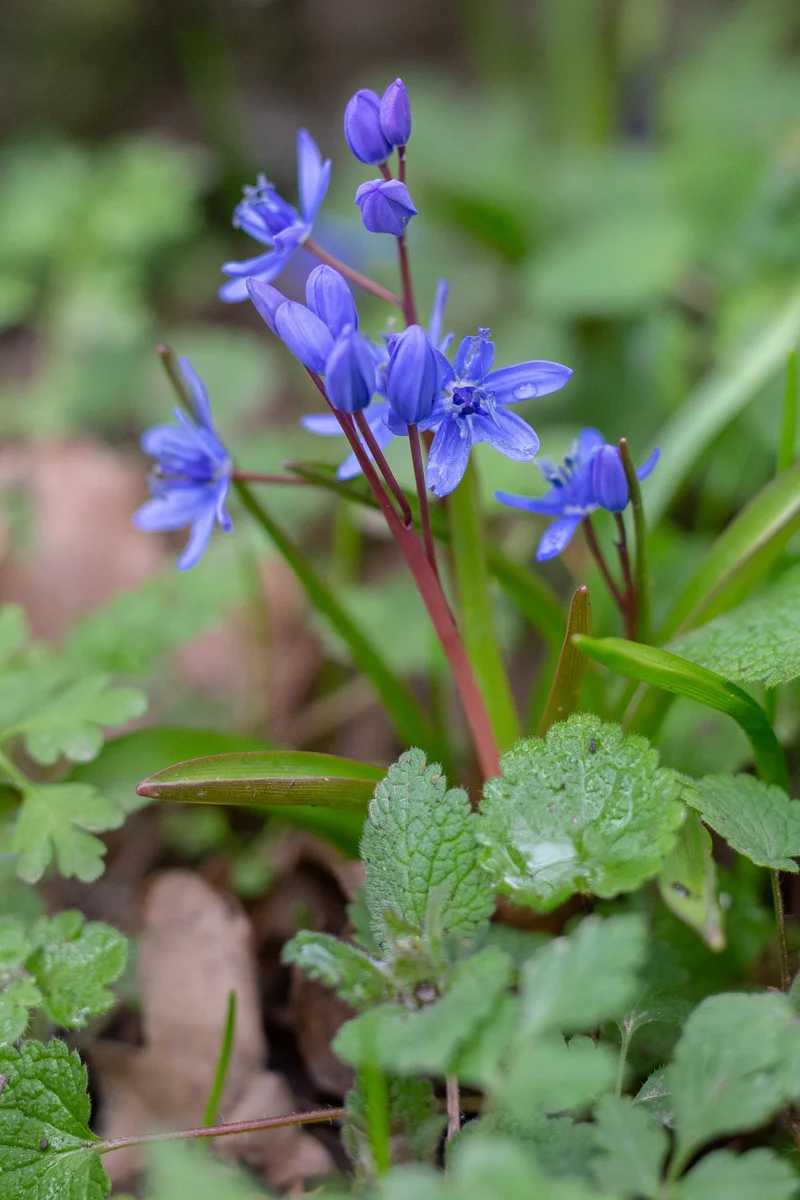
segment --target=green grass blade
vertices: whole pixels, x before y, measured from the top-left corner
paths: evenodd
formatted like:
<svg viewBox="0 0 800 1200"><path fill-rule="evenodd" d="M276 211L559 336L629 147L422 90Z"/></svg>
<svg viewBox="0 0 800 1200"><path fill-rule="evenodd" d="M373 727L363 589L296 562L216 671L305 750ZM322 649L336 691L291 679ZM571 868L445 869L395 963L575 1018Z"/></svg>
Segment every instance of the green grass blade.
<svg viewBox="0 0 800 1200"><path fill-rule="evenodd" d="M794 464L796 457L797 414L798 406L798 380L797 351L792 351L787 359L786 382L782 427L777 464L778 472L786 470Z"/></svg>
<svg viewBox="0 0 800 1200"><path fill-rule="evenodd" d="M204 1113L203 1126L211 1126L216 1124L221 1100L225 1084L233 1046L236 1016L236 991L230 990L228 997L226 1019L214 1078Z"/></svg>
<svg viewBox="0 0 800 1200"><path fill-rule="evenodd" d="M783 753L768 719L762 708L742 689L711 671L700 667L666 651L616 638L596 639L579 635L574 642L590 657L622 675L688 698L729 715L738 723L750 740L758 773L763 780L785 788L788 783L787 767Z"/></svg>
<svg viewBox="0 0 800 1200"><path fill-rule="evenodd" d="M550 726L560 721L565 721L570 715L578 710L583 682L587 666L587 659L575 643L574 637L582 635L590 636L592 632L591 603L588 588L582 585L574 593L570 609L566 633L546 706L537 730L537 736L544 737Z"/></svg>
<svg viewBox="0 0 800 1200"><path fill-rule="evenodd" d="M653 526L670 505L698 459L711 443L779 371L800 337L800 291L796 291L756 340L744 348L728 363L713 371L688 397L676 414L669 420L654 441L663 450L659 466L648 484L647 510L650 522Z"/></svg>
<svg viewBox="0 0 800 1200"><path fill-rule="evenodd" d="M763 578L792 535L800 526L800 464L782 472L769 482L722 533L674 605L660 634L660 641L666 642L678 633L702 624L734 606Z"/></svg>
<svg viewBox="0 0 800 1200"><path fill-rule="evenodd" d="M492 726L501 752L510 748L519 738L519 724L497 636L490 592L483 527L480 513L476 467L470 463L461 482L447 500L453 558L459 603L459 624L465 647L491 719Z"/></svg>
<svg viewBox="0 0 800 1200"><path fill-rule="evenodd" d="M393 671L342 606L329 586L317 573L299 549L254 497L246 485L237 482L236 488L246 509L265 530L278 551L294 572L313 605L329 622L350 648L354 661L376 690L404 745L421 747L437 757L437 748L431 727L412 692L401 678Z"/></svg>

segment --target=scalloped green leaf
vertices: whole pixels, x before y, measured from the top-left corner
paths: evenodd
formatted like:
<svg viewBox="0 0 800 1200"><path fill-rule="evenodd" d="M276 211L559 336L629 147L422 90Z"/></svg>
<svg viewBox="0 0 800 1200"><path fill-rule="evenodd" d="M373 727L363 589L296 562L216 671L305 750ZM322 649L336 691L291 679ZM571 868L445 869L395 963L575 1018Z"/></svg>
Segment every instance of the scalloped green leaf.
<svg viewBox="0 0 800 1200"><path fill-rule="evenodd" d="M318 980L335 989L342 998L354 1007L360 1009L391 999L394 993L392 982L380 963L358 948L329 935L302 929L283 949L282 962L299 966L310 978Z"/></svg>
<svg viewBox="0 0 800 1200"><path fill-rule="evenodd" d="M800 855L800 801L791 800L783 789L765 783L749 774L707 776L684 790L684 799L700 813L703 821L723 837L731 847L760 866L797 873L798 867L794 859Z"/></svg>
<svg viewBox="0 0 800 1200"><path fill-rule="evenodd" d="M26 791L13 833L12 849L18 855L17 874L29 883L38 882L54 857L61 874L66 877L74 876L84 882L92 882L103 873L106 846L93 834L120 827L124 820L124 812L118 805L102 796L88 784L64 783L31 786Z"/></svg>
<svg viewBox="0 0 800 1200"><path fill-rule="evenodd" d="M484 848L483 858L499 889L519 903L547 912L579 891L609 898L634 889L657 874L667 854L672 850L684 814L675 775L659 765L657 753L643 737L624 734L620 728L583 713L549 729L546 739L528 738L501 758L501 776L487 781L476 833Z"/></svg>

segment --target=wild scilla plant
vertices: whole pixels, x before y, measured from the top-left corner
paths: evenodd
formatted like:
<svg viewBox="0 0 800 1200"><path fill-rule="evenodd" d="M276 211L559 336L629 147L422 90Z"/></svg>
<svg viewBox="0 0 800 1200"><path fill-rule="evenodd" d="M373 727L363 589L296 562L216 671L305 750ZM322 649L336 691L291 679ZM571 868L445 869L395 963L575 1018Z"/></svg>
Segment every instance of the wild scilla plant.
<svg viewBox="0 0 800 1200"><path fill-rule="evenodd" d="M215 1136L297 1122L342 1120L355 1193L385 1200L544 1197L554 1200L786 1200L798 1194L800 1035L780 872L798 873L800 822L772 704L757 697L800 676L800 575L781 558L800 523L800 469L794 463L795 377L790 374L779 473L726 528L669 603L655 633L642 483L657 465L657 450L637 469L625 440L610 445L596 429L583 430L560 466L537 460L549 489L543 497L498 491L502 504L550 518L535 557L543 562L562 554L580 528L620 617L625 637L594 637L587 586L578 586L567 615L544 581L486 540L470 451L483 441L510 459L534 463L540 439L511 406L557 391L569 381L569 368L537 359L497 368L488 329L462 339L453 355L443 329L447 287L440 283L427 327L419 324L406 231L417 212L406 181L412 110L400 79L383 94L360 90L345 109L345 138L356 158L378 170L355 194L367 230L396 239L400 285L396 295L334 258L310 238L331 174L308 133L298 135L299 209L286 202L262 176L235 211L235 224L268 249L253 259L226 264L222 300L252 302L270 330L302 364L328 411L303 418L310 432L345 437L350 452L334 476L300 463L278 476L239 472L215 426L206 389L188 361L162 353L180 402L174 422L148 431L142 445L156 460L151 499L135 516L143 530L191 530L178 566L195 567L217 526L230 530L230 491L266 532L378 693L408 749L389 770L329 755L265 750L197 758L151 775L137 790L151 798L327 810L359 827L366 880L347 941L304 929L285 948L284 959L335 990L355 1010L333 1047L356 1074L344 1108L102 1142L90 1132L86 1070L64 1042L21 1039L32 1007L68 1028L104 1006L122 960L112 937L68 914L30 929L15 921L0 937L5 1048L0 1051L0 1196L97 1200L109 1191L100 1156L124 1144ZM345 501L378 509L409 568L450 668L484 782L480 798L448 784L434 754L460 762L438 725L252 490L255 485L327 486ZM662 764L656 744L671 700L678 695L733 718L750 741L754 773L690 776ZM560 652L534 737L524 737L493 621L492 578ZM3 770L23 798L13 835L23 878L39 878L53 846L63 871L75 842L59 805L44 800L8 757ZM95 734L96 709L89 703L80 732L10 716L7 730L44 764ZM363 333L349 281L403 312L405 325L374 340ZM305 304L286 298L273 283L300 245L322 260L308 278ZM383 453L392 438L407 438L416 490L404 492ZM777 930L764 930L763 871L770 872ZM744 991L757 956L776 988ZM245 1194L243 1181L224 1176L214 1193L223 1200ZM91 979L75 973L76 939L97 967ZM726 845L724 879L708 831ZM615 568L602 532L613 519ZM80 812L73 824L109 828Z"/></svg>

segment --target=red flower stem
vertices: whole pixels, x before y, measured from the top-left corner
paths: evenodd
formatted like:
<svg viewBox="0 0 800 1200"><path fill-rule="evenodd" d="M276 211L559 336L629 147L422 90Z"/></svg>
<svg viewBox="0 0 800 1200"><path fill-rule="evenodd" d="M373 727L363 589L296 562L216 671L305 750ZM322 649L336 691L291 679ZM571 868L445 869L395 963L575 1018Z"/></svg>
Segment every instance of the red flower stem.
<svg viewBox="0 0 800 1200"><path fill-rule="evenodd" d="M406 147L401 145L398 149L398 162L399 166L398 171L398 177L400 182L405 182L406 174Z"/></svg>
<svg viewBox="0 0 800 1200"><path fill-rule="evenodd" d="M417 324L417 312L414 297L405 233L397 239L400 271L402 284L402 293L403 297L402 304L406 325Z"/></svg>
<svg viewBox="0 0 800 1200"><path fill-rule="evenodd" d="M363 412L358 412L354 418L356 424L371 455L399 506L404 524L410 527L413 523L413 516L410 506L403 490L397 481L387 461Z"/></svg>
<svg viewBox="0 0 800 1200"><path fill-rule="evenodd" d="M387 161L379 164L379 169L385 181L390 181L393 179L393 175Z"/></svg>
<svg viewBox="0 0 800 1200"><path fill-rule="evenodd" d="M231 477L234 481L246 483L261 483L285 485L296 485L305 481L296 476L290 476L275 474L268 474L256 472L234 471Z"/></svg>
<svg viewBox="0 0 800 1200"><path fill-rule="evenodd" d="M408 564L451 669L461 699L482 774L487 779L499 773L499 752L487 710L438 576L431 565L413 529L403 524L380 481L366 450L358 435L352 418L335 410L328 400L322 380L312 372L308 373L336 416L392 534Z"/></svg>
<svg viewBox="0 0 800 1200"><path fill-rule="evenodd" d="M626 637L633 641L637 641L637 601L636 590L632 575L625 523L621 513L614 513L620 540L616 544L624 581L626 602L624 615L625 620Z"/></svg>
<svg viewBox="0 0 800 1200"><path fill-rule="evenodd" d="M303 244L305 248L323 262L334 268L362 288L388 303L404 309L404 303L402 299L329 253L311 239L307 239Z"/></svg>
<svg viewBox="0 0 800 1200"><path fill-rule="evenodd" d="M125 1147L156 1142L225 1136L261 1130L304 1124L313 1124L342 1119L347 1111L343 1108L329 1108L276 1117L257 1119L169 1132L137 1135L105 1140L95 1143L94 1148L102 1154Z"/></svg>
<svg viewBox="0 0 800 1200"><path fill-rule="evenodd" d="M582 520L582 526L587 545L599 568L606 584L620 612L625 616L625 599L614 580L598 542L591 518L587 516Z"/></svg>
<svg viewBox="0 0 800 1200"><path fill-rule="evenodd" d="M420 520L426 553L433 569L438 574L435 545L431 527L429 506L424 471L419 430L417 424L412 424L407 427L419 506Z"/></svg>

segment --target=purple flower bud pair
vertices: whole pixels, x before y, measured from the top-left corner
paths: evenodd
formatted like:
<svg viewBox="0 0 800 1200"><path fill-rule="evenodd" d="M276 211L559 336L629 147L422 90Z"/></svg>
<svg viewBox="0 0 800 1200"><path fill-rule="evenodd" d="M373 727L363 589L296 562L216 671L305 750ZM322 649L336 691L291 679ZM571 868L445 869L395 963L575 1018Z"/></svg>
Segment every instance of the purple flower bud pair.
<svg viewBox="0 0 800 1200"><path fill-rule="evenodd" d="M405 145L411 135L411 112L407 91L401 79L396 79L386 90L382 98L370 89L362 89L355 93L346 106L344 118L344 134L351 152L362 162L373 164L385 162L395 147Z"/></svg>
<svg viewBox="0 0 800 1200"><path fill-rule="evenodd" d="M287 299L277 289L256 279L247 280L248 290L257 310L269 327L309 371L324 376L328 398L340 412L354 413L368 406L377 385L375 362L369 344L357 331L358 315L351 291L343 277L331 267L323 264L310 273L306 287L307 306Z"/></svg>

